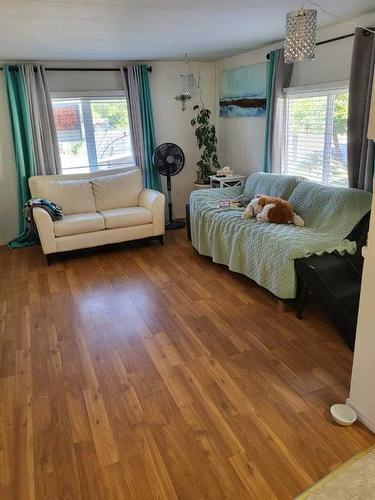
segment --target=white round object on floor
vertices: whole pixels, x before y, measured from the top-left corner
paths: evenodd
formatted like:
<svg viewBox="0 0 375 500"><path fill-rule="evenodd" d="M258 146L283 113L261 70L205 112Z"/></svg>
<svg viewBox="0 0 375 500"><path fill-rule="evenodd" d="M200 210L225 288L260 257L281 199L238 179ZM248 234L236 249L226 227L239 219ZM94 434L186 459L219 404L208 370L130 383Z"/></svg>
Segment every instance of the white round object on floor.
<svg viewBox="0 0 375 500"><path fill-rule="evenodd" d="M354 409L349 406L345 404L336 404L330 407L330 412L334 421L340 425L345 426L350 426L355 422L357 418L357 414Z"/></svg>

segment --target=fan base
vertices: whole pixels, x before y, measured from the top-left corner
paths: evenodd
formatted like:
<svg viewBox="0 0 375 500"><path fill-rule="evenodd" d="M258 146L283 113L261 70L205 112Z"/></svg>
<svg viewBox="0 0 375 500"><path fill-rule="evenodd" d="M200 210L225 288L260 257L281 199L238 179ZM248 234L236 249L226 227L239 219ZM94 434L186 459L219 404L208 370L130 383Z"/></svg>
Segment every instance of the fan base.
<svg viewBox="0 0 375 500"><path fill-rule="evenodd" d="M186 222L173 220L166 223L165 228L166 230L170 230L181 229L185 227L185 223Z"/></svg>

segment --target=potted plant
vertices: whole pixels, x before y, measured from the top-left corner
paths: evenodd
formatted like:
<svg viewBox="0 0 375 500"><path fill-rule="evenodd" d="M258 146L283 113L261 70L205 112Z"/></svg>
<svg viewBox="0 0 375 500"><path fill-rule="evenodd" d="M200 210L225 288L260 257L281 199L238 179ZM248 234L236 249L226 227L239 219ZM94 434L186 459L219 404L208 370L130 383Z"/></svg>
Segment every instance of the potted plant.
<svg viewBox="0 0 375 500"><path fill-rule="evenodd" d="M201 158L197 163L198 168L197 173L197 180L195 184L196 188L205 187L211 182L209 176L213 174L220 166L217 155L217 139L215 126L210 123L210 119L211 111L196 104L192 109L196 111L199 110L196 117L191 120L191 124L194 128L198 147L201 153Z"/></svg>

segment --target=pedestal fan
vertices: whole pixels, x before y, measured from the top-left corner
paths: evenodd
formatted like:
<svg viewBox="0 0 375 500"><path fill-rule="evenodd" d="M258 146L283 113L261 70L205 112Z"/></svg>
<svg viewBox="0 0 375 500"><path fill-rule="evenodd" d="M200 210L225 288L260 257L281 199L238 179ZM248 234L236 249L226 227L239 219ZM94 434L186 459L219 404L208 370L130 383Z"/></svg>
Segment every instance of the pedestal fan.
<svg viewBox="0 0 375 500"><path fill-rule="evenodd" d="M153 166L159 173L167 178L168 204L168 220L166 224L166 229L179 229L184 227L185 223L182 221L176 221L173 217L173 212L171 192L171 177L176 175L183 169L185 162L185 157L181 148L175 144L171 143L165 143L158 146L153 153Z"/></svg>

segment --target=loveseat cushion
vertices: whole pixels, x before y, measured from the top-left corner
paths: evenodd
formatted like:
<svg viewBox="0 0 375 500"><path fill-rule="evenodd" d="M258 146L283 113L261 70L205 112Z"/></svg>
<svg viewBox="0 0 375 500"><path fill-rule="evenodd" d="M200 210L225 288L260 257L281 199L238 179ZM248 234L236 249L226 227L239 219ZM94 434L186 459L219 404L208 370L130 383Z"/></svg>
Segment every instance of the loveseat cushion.
<svg viewBox="0 0 375 500"><path fill-rule="evenodd" d="M283 199L288 200L296 186L304 179L302 177L286 175L273 174L258 172L249 176L246 182L244 190L244 194L250 198L254 198L257 194L261 194L279 197Z"/></svg>
<svg viewBox="0 0 375 500"><path fill-rule="evenodd" d="M139 204L139 196L142 190L142 180L141 171L139 169L123 173L93 178L91 180L97 211L107 210L119 208L132 207L137 207Z"/></svg>
<svg viewBox="0 0 375 500"><path fill-rule="evenodd" d="M68 236L98 231L105 229L105 225L103 216L98 213L94 212L92 213L84 213L68 215L63 218L63 219L53 222L54 229L54 233L56 237Z"/></svg>
<svg viewBox="0 0 375 500"><path fill-rule="evenodd" d="M99 213L104 217L105 225L106 229L111 229L123 227L129 227L142 225L152 223L152 212L146 208L140 207L129 207L125 208L119 208L108 210L103 210Z"/></svg>
<svg viewBox="0 0 375 500"><path fill-rule="evenodd" d="M88 180L65 180L44 180L33 184L32 195L35 198L42 198L50 200L62 208L64 215L78 214L81 213L96 212L96 208L95 201L91 185Z"/></svg>

